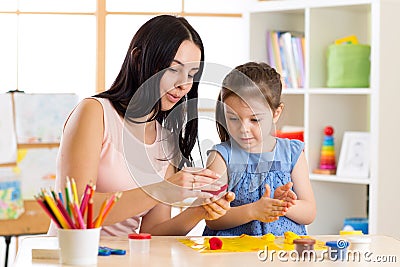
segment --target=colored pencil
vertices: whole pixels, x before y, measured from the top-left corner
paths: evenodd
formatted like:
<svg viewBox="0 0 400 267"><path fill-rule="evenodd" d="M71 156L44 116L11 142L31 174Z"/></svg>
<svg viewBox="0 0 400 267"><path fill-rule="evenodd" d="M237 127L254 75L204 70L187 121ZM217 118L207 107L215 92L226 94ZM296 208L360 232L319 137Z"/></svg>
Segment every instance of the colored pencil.
<svg viewBox="0 0 400 267"><path fill-rule="evenodd" d="M74 221L75 224L74 224L77 229L81 228L80 227L78 220L78 214L77 214L75 209L74 207L74 203L70 202L69 204L71 212L72 212L72 217Z"/></svg>
<svg viewBox="0 0 400 267"><path fill-rule="evenodd" d="M73 201L72 191L70 178L67 175L66 180L65 191L67 196L67 200L66 203L67 209L71 217L73 216L73 213L70 205Z"/></svg>
<svg viewBox="0 0 400 267"><path fill-rule="evenodd" d="M42 197L35 196L34 197L38 203L43 209L45 212L53 221L60 229L61 227L61 225L60 224L52 212L45 204L41 198Z"/></svg>
<svg viewBox="0 0 400 267"><path fill-rule="evenodd" d="M93 228L93 200L91 197L88 202L88 206L87 221L87 228L89 229Z"/></svg>
<svg viewBox="0 0 400 267"><path fill-rule="evenodd" d="M69 229L68 223L56 205L53 199L46 193L44 193L44 199L49 206L52 211L57 219L60 223L63 229Z"/></svg>
<svg viewBox="0 0 400 267"><path fill-rule="evenodd" d="M104 218L113 204L116 197L116 194L113 194L107 202L107 203L102 214L101 213L102 217L101 215L99 226L100 225L103 223L104 219Z"/></svg>
<svg viewBox="0 0 400 267"><path fill-rule="evenodd" d="M64 202L63 197L61 191L59 191L58 194L60 200L62 205L64 205Z"/></svg>
<svg viewBox="0 0 400 267"><path fill-rule="evenodd" d="M75 203L73 204L74 208L75 212L76 212L78 225L79 225L79 229L86 229L85 223L84 223L82 215L80 212L79 208L77 203Z"/></svg>
<svg viewBox="0 0 400 267"><path fill-rule="evenodd" d="M70 203L73 203L74 201L73 191L72 188L71 184L71 180L67 175L67 177L66 180L67 178L66 186L68 189L68 191L69 195L68 195Z"/></svg>
<svg viewBox="0 0 400 267"><path fill-rule="evenodd" d="M107 198L102 204L102 205L99 212L98 216L95 221L94 224L94 228L96 228L100 227L100 226L104 212L107 202Z"/></svg>
<svg viewBox="0 0 400 267"><path fill-rule="evenodd" d="M73 197L74 202L78 205L79 205L77 190L76 184L74 178L71 178L71 182Z"/></svg>
<svg viewBox="0 0 400 267"><path fill-rule="evenodd" d="M76 228L73 221L72 220L60 199L58 197L57 202L57 206L61 212L62 214L65 218L68 224L71 229L76 229Z"/></svg>
<svg viewBox="0 0 400 267"><path fill-rule="evenodd" d="M65 205L68 213L70 217L72 217L72 213L69 205L70 201L69 196L68 188L66 185L65 189L66 201Z"/></svg>
<svg viewBox="0 0 400 267"><path fill-rule="evenodd" d="M54 200L58 199L57 198L56 193L55 195L54 189L53 191L50 187L51 196L52 195Z"/></svg>
<svg viewBox="0 0 400 267"><path fill-rule="evenodd" d="M102 225L105 219L112 208L115 204L120 198L122 194L122 192L118 192L114 194L112 200L111 198L105 209L104 214L101 219L100 225Z"/></svg>
<svg viewBox="0 0 400 267"><path fill-rule="evenodd" d="M96 186L90 182L86 187L79 206L76 184L74 179L67 176L65 184L65 203L61 192L55 193L51 188L47 191L43 189L41 191L35 198L38 203L59 228L68 229L88 229L101 227L101 226L116 202L120 199L122 192L114 193L111 197L107 197L102 204L97 218L93 221L94 214L93 209L94 205L94 201L93 197ZM84 220L86 209L87 212L86 225Z"/></svg>
<svg viewBox="0 0 400 267"><path fill-rule="evenodd" d="M80 211L82 215L83 216L84 216L91 193L92 187L90 184L88 184L85 189L85 191L82 197L82 199L80 207Z"/></svg>

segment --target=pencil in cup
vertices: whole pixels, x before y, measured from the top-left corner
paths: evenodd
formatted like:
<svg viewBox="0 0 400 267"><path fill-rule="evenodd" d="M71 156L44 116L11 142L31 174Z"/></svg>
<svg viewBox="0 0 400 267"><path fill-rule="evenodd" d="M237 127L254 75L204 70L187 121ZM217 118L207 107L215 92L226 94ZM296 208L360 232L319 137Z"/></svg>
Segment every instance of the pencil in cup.
<svg viewBox="0 0 400 267"><path fill-rule="evenodd" d="M49 195L44 189L38 196L35 196L35 199L48 215L56 224L59 228L66 229L88 229L101 227L105 219L116 202L120 199L122 192L115 193L109 198L105 199L98 215L95 221L93 221L93 208L94 202L93 198L95 187L91 182L86 186L84 194L82 197L81 203L76 203L77 197L76 185L73 178L70 180L68 176L67 179L65 189L65 202L64 204L61 191L57 196L52 189ZM87 209L86 225L84 218Z"/></svg>
<svg viewBox="0 0 400 267"><path fill-rule="evenodd" d="M83 217L85 215L89 199L90 198L94 195L93 194L94 191L92 183L90 182L86 187L84 193L82 197L80 208L80 211Z"/></svg>
<svg viewBox="0 0 400 267"><path fill-rule="evenodd" d="M51 196L43 189L42 188L42 192L37 196L35 196L35 198L39 204L56 224L59 227L63 228L70 229L70 225L68 221L60 210L56 203L57 203L57 200L56 200Z"/></svg>
<svg viewBox="0 0 400 267"><path fill-rule="evenodd" d="M114 194L107 200L106 198L102 204L99 214L94 223L94 228L100 227L103 223L105 219L108 215L110 211L117 201L121 198L122 194L122 192L118 192Z"/></svg>

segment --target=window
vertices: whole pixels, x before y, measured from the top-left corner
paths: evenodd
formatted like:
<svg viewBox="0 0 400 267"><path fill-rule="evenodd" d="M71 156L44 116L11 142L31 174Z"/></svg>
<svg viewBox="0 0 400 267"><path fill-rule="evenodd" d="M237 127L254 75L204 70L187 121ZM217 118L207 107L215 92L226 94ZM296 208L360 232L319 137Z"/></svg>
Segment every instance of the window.
<svg viewBox="0 0 400 267"><path fill-rule="evenodd" d="M0 25L8 25L0 28L0 93L18 89L30 93L76 93L82 98L106 89L110 87L119 71L132 36L143 23L152 17L161 13L166 13L186 16L202 36L206 49L206 61L233 66L247 58L244 26L241 14L243 0L235 0L235 5L230 5L227 16L221 13L206 13L208 9L201 9L200 13L184 13L184 7L193 12L200 8L191 0L151 0L147 1L137 0L115 0L111 1L99 0L1 0L0 4ZM236 27L226 27L226 20Z"/></svg>
<svg viewBox="0 0 400 267"><path fill-rule="evenodd" d="M96 78L95 74L96 68L96 19L95 14L96 0L60 0L56 1L48 0L6 0L0 2L0 25L7 25L7 27L0 27L1 40L0 45L0 90L1 93L17 89L30 93L52 93L71 92L76 93L81 97L88 95L92 95L95 90Z"/></svg>

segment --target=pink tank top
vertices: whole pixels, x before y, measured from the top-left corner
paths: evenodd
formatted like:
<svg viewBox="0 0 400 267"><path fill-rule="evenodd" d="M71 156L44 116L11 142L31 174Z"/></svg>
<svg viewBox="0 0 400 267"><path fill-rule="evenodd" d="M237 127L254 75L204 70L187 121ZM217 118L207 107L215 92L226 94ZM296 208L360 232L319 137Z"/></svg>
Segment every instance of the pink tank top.
<svg viewBox="0 0 400 267"><path fill-rule="evenodd" d="M159 159L164 157L163 148L160 144L162 126L156 121L157 136L156 141L150 145L145 145L134 137L128 135L124 131L125 137L123 134L124 121L116 111L108 99L100 98L94 98L101 103L103 107L104 123L104 133L102 150L100 156L98 175L96 187L96 191L101 192L110 192L123 191L136 188L138 187L137 182L132 178L131 172L136 173L133 169L128 169L125 156L129 154L128 163L131 164L131 168L145 165L150 161L153 168L158 172L153 174L154 183L164 178L166 170L168 166L168 161L160 161ZM148 211L147 211L121 222L108 226L103 226L102 231L102 235L125 235L134 231L139 227L141 217L145 215ZM144 186L143 181L139 181L139 186ZM145 155L142 153L147 153L147 161ZM137 151L144 148L146 148L142 151ZM131 203L134 205L139 203Z"/></svg>
<svg viewBox="0 0 400 267"><path fill-rule="evenodd" d="M96 191L105 193L110 192L124 191L136 188L145 185L144 181L137 182L131 174L135 175L136 171L131 172L133 167L152 166L153 174L147 176L152 180L146 182L149 184L160 181L164 178L166 170L168 166L168 161L162 161L158 159L165 158L164 149L162 145L162 132L165 131L160 124L156 122L157 137L155 142L150 145L145 145L134 137L128 134L124 136L122 135L127 133L124 129L124 121L116 111L108 99L91 97L100 102L103 108L104 126L104 133L96 186ZM118 223L111 225L102 227L101 234L115 236L126 235L133 232L139 228L141 217L147 214L148 210L142 213ZM59 163L59 158L57 158L57 166ZM132 203L132 205L136 205L140 203ZM125 159L128 154L128 160Z"/></svg>

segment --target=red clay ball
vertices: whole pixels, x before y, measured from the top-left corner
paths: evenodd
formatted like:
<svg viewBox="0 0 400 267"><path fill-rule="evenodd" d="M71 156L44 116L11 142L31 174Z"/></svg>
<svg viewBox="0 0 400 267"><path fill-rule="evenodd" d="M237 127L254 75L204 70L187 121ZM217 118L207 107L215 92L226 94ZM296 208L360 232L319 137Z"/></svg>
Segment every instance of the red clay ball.
<svg viewBox="0 0 400 267"><path fill-rule="evenodd" d="M217 250L221 249L223 244L222 240L216 237L213 237L209 239L210 249L213 250Z"/></svg>

